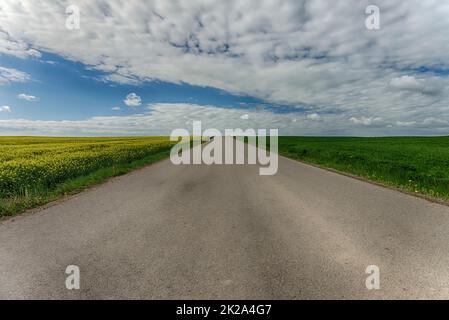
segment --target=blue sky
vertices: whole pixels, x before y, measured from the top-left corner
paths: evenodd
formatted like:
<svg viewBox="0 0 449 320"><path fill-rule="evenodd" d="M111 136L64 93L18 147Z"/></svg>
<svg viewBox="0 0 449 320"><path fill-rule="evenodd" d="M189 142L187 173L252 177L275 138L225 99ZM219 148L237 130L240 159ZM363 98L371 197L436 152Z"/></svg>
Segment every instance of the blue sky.
<svg viewBox="0 0 449 320"><path fill-rule="evenodd" d="M379 30L369 30L365 24L369 16L365 11L372 1L339 1L332 4L325 0L218 1L114 0L57 0L51 1L3 0L0 9L0 135L137 135L168 134L175 128L188 127L192 121L202 121L205 126L219 129L232 128L278 128L283 135L348 135L371 136L400 135L449 135L449 34L449 6L439 1L421 1L379 0L374 2L380 9ZM79 28L67 28L67 22L74 17L69 5L76 5L80 20ZM124 102L130 96L139 103Z"/></svg>
<svg viewBox="0 0 449 320"><path fill-rule="evenodd" d="M13 112L3 115L4 118L24 118L32 120L81 120L91 117L101 115L105 116L130 115L144 111L147 106L156 103L193 103L203 105L212 105L225 108L253 108L257 105L264 105L262 100L242 95L233 95L217 88L194 86L183 83L177 84L154 80L137 84L119 84L101 81L104 73L96 70L90 70L83 64L66 60L54 54L42 53L42 57L38 59L22 59L12 56L0 55L1 63L3 67L26 71L31 76L31 80L24 83L16 82L0 87L2 100L1 104L11 106ZM142 98L142 103L139 107L130 108L125 105L124 100L129 93L135 93ZM30 102L17 97L23 93L37 97L37 101ZM279 111L288 110L288 106L277 106ZM121 110L113 110L117 106Z"/></svg>

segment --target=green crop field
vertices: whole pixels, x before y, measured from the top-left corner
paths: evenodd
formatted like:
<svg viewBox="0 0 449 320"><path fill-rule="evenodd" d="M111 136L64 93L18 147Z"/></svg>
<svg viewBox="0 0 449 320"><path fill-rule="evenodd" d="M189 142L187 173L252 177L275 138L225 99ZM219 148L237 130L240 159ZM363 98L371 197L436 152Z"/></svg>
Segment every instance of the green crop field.
<svg viewBox="0 0 449 320"><path fill-rule="evenodd" d="M353 174L388 185L400 188L409 191L447 200L449 199L449 137L402 137L380 138L348 138L294 137L279 137L279 153L288 157Z"/></svg>
<svg viewBox="0 0 449 320"><path fill-rule="evenodd" d="M168 156L173 143L166 137L85 138L4 137L0 137L0 217L10 215L52 201L65 194L70 194L95 183L101 182L110 177L125 173ZM294 137L279 137L279 153L284 156L353 174L388 185L446 200L449 200L449 137L355 138Z"/></svg>
<svg viewBox="0 0 449 320"><path fill-rule="evenodd" d="M13 214L32 207L46 203L63 195L104 180L109 177L125 173L133 169L158 160L169 155L172 144L167 137L137 137L115 138L54 138L32 137L0 137L0 217Z"/></svg>

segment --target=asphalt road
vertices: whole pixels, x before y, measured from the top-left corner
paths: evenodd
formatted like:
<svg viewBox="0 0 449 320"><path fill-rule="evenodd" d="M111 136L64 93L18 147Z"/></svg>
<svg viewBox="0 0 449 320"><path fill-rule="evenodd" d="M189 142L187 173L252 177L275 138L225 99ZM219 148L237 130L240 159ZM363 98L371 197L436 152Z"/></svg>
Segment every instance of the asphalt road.
<svg viewBox="0 0 449 320"><path fill-rule="evenodd" d="M0 226L0 298L101 299L121 298L132 299L252 299L443 298L449 298L449 208L441 205L280 157L278 175L260 177L257 166L243 165L204 165L174 166L167 160L110 181L36 213L30 213L2 222ZM78 265L81 273L81 290L68 291L65 286L67 265ZM365 270L370 264L380 267L380 290L367 290Z"/></svg>

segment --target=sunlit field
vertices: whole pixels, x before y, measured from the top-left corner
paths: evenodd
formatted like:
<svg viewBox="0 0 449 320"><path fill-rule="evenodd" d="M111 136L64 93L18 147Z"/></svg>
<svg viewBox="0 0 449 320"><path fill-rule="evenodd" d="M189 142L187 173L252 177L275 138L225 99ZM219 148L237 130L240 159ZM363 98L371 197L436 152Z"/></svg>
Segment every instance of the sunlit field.
<svg viewBox="0 0 449 320"><path fill-rule="evenodd" d="M0 137L0 216L9 215L28 208L48 202L63 194L70 193L94 183L100 182L109 177L122 174L140 166L151 163L169 155L171 144L168 137L137 137L115 138L54 138L32 137Z"/></svg>
<svg viewBox="0 0 449 320"><path fill-rule="evenodd" d="M354 174L368 179L416 193L420 193L443 199L449 199L449 137L400 137L378 138L351 138L299 137L280 137L279 146L280 154L296 159Z"/></svg>

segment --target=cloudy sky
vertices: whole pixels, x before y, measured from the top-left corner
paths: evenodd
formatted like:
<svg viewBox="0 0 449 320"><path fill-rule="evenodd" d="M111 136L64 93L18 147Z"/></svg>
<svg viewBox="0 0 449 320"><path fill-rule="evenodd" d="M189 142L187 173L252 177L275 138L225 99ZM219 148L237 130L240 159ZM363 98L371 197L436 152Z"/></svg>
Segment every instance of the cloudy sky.
<svg viewBox="0 0 449 320"><path fill-rule="evenodd" d="M193 120L202 120L204 127L223 128L278 128L282 134L307 135L448 135L449 128L449 1L435 0L385 0L381 1L337 0L246 0L242 1L202 0L0 0L0 135L140 135L169 134L173 128L190 128ZM380 30L369 30L366 26L366 7L375 4L380 10ZM75 9L79 7L80 23L76 28Z"/></svg>

